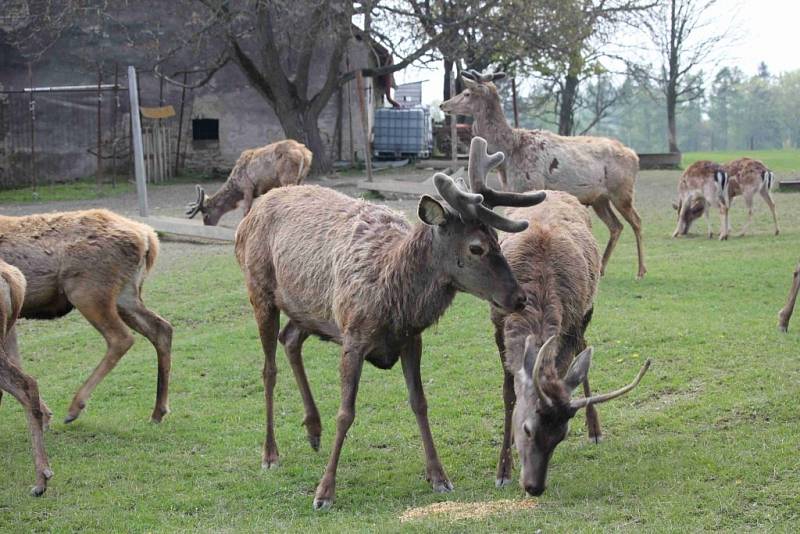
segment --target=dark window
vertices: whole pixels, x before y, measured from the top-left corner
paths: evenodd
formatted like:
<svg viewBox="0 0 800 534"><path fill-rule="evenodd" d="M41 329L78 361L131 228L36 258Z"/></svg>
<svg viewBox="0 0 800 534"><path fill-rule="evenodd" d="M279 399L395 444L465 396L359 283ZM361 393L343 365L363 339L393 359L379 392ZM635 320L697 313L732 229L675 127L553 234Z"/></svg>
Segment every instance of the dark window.
<svg viewBox="0 0 800 534"><path fill-rule="evenodd" d="M219 119L192 119L193 139L195 140L219 140Z"/></svg>

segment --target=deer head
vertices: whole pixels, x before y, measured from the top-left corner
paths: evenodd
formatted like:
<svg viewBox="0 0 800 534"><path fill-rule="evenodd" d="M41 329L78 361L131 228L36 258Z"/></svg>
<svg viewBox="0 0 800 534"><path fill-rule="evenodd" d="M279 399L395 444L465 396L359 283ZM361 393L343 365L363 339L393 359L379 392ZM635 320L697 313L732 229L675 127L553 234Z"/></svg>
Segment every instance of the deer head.
<svg viewBox="0 0 800 534"><path fill-rule="evenodd" d="M219 192L211 196L207 195L201 185L196 185L197 195L197 200L187 205L185 214L191 219L199 212L203 213L203 221L204 225L215 226L223 215L235 207L236 202L228 202L227 207L225 200L220 198Z"/></svg>
<svg viewBox="0 0 800 534"><path fill-rule="evenodd" d="M499 96L493 82L506 77L504 72L481 74L474 70L463 71L461 77L465 88L462 92L441 104L440 108L447 113L457 115L474 116L484 110L490 104L499 103Z"/></svg>
<svg viewBox="0 0 800 534"><path fill-rule="evenodd" d="M422 196L417 213L423 222L433 227L433 243L435 263L457 289L468 292L493 303L504 310L511 311L517 310L524 306L525 297L499 247L496 230L519 232L527 229L528 221L514 221L491 210L496 206L532 206L544 200L545 192L527 193L503 193L492 190L485 185L485 176L505 159L502 153L488 154L486 140L476 136L471 142L468 174L470 179L471 189L460 177L456 180L442 173L434 174L434 185L446 203L442 203L427 195Z"/></svg>
<svg viewBox="0 0 800 534"><path fill-rule="evenodd" d="M544 492L548 465L555 448L567 436L569 420L582 408L607 401L625 394L637 385L650 366L649 358L645 363L632 383L613 392L584 398L572 399L572 392L586 379L590 367L593 349L589 347L576 356L563 378L559 376L555 366L555 358L558 352L558 336L552 336L539 346L533 335L526 337L524 364L515 377L516 401L513 414L514 441L518 451L521 465L520 484L529 495L538 496Z"/></svg>

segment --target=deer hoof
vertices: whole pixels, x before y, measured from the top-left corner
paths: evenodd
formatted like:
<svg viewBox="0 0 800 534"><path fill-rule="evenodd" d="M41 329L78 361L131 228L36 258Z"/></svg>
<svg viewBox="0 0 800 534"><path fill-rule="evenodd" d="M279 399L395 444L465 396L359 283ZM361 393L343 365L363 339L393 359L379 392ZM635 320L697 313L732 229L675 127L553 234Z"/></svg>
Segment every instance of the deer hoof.
<svg viewBox="0 0 800 534"><path fill-rule="evenodd" d="M508 478L496 478L495 484L497 489L498 488L503 488L508 486L512 484L512 480Z"/></svg>
<svg viewBox="0 0 800 534"><path fill-rule="evenodd" d="M333 499L323 498L315 498L313 502L313 509L316 511L324 511L330 509L333 503Z"/></svg>
<svg viewBox="0 0 800 534"><path fill-rule="evenodd" d="M451 492L454 488L452 484L449 480L445 478L443 480L432 483L432 487L434 492L439 493L447 493Z"/></svg>
<svg viewBox="0 0 800 534"><path fill-rule="evenodd" d="M277 469L279 466L279 462L277 458L275 458L275 459L263 461L262 464L262 469L264 470L268 470Z"/></svg>
<svg viewBox="0 0 800 534"><path fill-rule="evenodd" d="M42 485L37 485L32 488L31 488L30 492L31 496L36 497L41 497L46 491L46 486Z"/></svg>
<svg viewBox="0 0 800 534"><path fill-rule="evenodd" d="M602 435L597 435L593 436L591 435L588 437L588 441L593 444L600 444L604 439Z"/></svg>
<svg viewBox="0 0 800 534"><path fill-rule="evenodd" d="M79 412L75 414L68 414L64 421L65 424L69 424L76 420L79 416L81 412Z"/></svg>
<svg viewBox="0 0 800 534"><path fill-rule="evenodd" d="M169 407L163 408L155 408L151 416L151 422L156 424L161 423L163 417L170 413Z"/></svg>

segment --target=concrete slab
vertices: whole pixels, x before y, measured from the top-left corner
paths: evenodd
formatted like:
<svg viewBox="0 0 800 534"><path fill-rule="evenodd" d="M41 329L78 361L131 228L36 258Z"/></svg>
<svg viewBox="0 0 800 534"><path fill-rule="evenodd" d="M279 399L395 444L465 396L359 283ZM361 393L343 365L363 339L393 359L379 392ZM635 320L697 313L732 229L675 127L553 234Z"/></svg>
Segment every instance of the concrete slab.
<svg viewBox="0 0 800 534"><path fill-rule="evenodd" d="M142 217L134 216L133 219L148 225L155 229L156 231L174 235L219 241L234 242L235 230L230 228L219 226L209 226L203 225L201 221L171 217L158 216Z"/></svg>

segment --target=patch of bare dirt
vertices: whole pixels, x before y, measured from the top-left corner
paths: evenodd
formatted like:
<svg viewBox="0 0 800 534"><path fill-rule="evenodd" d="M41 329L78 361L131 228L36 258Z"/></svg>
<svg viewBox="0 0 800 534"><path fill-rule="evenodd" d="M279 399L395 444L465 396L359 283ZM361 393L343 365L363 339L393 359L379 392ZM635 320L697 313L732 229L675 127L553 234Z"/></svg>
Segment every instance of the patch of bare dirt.
<svg viewBox="0 0 800 534"><path fill-rule="evenodd" d="M538 506L538 502L532 499L516 500L505 500L474 502L440 502L421 507L411 508L405 511L399 518L401 523L423 519L433 516L438 516L454 521L468 519L481 519L492 515L533 509Z"/></svg>

